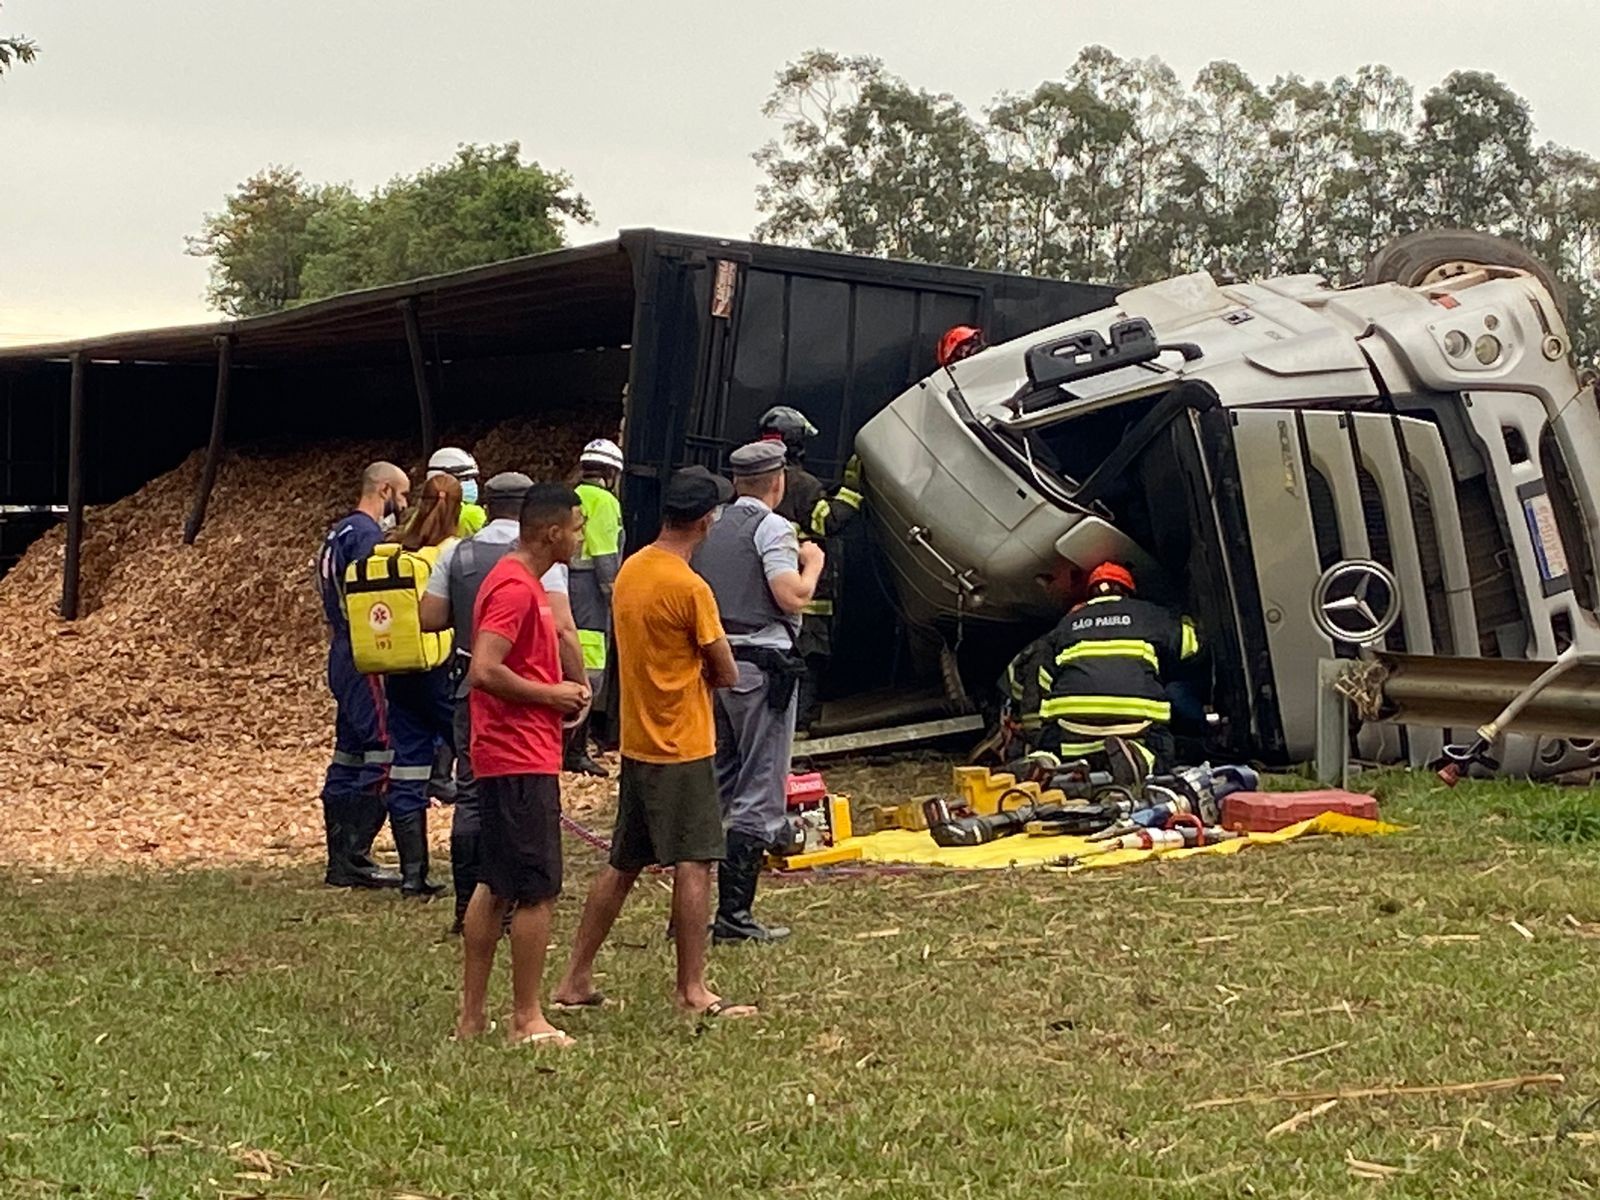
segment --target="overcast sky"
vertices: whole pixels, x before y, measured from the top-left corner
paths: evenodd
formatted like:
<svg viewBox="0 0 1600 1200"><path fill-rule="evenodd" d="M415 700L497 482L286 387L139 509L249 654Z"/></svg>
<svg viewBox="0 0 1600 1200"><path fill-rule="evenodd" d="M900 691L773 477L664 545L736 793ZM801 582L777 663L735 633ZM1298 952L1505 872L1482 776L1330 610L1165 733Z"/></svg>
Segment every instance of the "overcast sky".
<svg viewBox="0 0 1600 1200"><path fill-rule="evenodd" d="M918 87L951 92L972 108L1058 75L1084 44L1102 43L1123 56L1160 55L1187 79L1212 58L1233 58L1262 83L1286 71L1321 79L1384 61L1424 91L1457 67L1492 70L1531 101L1541 136L1600 155L1600 104L1591 57L1600 40L1600 0L1269 0L989 0L806 0L778 5L761 0L589 0L556 4L514 0L2 0L0 32L27 34L41 45L40 59L0 81L0 344L204 318L205 263L183 256L183 240L238 182L268 163L292 164L316 181L347 181L363 189L449 156L458 142L520 140L528 156L571 173L599 220L573 237L593 241L634 225L745 238L756 222L752 152L775 131L759 110L781 65L812 46L875 55Z"/></svg>

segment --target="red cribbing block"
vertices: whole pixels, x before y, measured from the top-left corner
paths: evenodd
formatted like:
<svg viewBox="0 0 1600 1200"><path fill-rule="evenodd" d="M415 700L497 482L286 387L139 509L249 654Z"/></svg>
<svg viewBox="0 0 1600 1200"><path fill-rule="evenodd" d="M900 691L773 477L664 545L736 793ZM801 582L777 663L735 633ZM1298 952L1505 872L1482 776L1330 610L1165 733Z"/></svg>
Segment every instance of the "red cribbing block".
<svg viewBox="0 0 1600 1200"><path fill-rule="evenodd" d="M1272 832L1328 811L1375 820L1379 817L1375 797L1336 789L1300 792L1237 792L1225 797L1222 806L1222 826L1228 830L1252 832Z"/></svg>
<svg viewBox="0 0 1600 1200"><path fill-rule="evenodd" d="M802 775L790 774L786 781L787 807L796 808L823 802L828 794L821 774L815 772Z"/></svg>

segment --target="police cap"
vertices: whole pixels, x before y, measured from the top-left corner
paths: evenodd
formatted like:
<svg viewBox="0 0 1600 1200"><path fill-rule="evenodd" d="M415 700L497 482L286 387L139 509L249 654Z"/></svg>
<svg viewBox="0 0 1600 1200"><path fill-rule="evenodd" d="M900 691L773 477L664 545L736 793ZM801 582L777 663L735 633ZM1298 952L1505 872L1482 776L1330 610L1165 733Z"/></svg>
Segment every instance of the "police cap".
<svg viewBox="0 0 1600 1200"><path fill-rule="evenodd" d="M786 462L786 450L782 441L759 441L744 445L733 451L729 457L730 472L735 478L765 475L781 469Z"/></svg>
<svg viewBox="0 0 1600 1200"><path fill-rule="evenodd" d="M484 486L484 501L503 500L521 500L533 485L533 480L524 473L506 470L491 477Z"/></svg>

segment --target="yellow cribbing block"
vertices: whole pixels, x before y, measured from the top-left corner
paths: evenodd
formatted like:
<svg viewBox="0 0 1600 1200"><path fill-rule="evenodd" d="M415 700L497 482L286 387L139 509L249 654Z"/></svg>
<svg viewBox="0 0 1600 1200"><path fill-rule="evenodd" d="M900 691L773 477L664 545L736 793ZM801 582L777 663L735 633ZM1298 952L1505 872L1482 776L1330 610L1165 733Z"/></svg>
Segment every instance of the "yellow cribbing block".
<svg viewBox="0 0 1600 1200"><path fill-rule="evenodd" d="M902 830L919 831L926 830L927 826L921 800L905 801L897 806L877 806L873 811L873 825L875 830Z"/></svg>
<svg viewBox="0 0 1600 1200"><path fill-rule="evenodd" d="M853 820L850 800L848 796L834 794L827 797L829 834L835 844L841 843L851 838L853 834Z"/></svg>
<svg viewBox="0 0 1600 1200"><path fill-rule="evenodd" d="M802 870L811 868L861 860L863 853L862 847L858 844L861 839L853 839L848 843L788 857L773 857L771 861L782 871Z"/></svg>
<svg viewBox="0 0 1600 1200"><path fill-rule="evenodd" d="M1034 782L1019 783L1014 775L1007 773L993 774L983 767L956 767L954 771L954 790L961 803L978 815L989 815L999 811L1001 799L1008 791L1015 790L1025 793L1031 801L1040 800L1040 786ZM1007 803L1008 808L1016 807L1018 798L1012 797Z"/></svg>

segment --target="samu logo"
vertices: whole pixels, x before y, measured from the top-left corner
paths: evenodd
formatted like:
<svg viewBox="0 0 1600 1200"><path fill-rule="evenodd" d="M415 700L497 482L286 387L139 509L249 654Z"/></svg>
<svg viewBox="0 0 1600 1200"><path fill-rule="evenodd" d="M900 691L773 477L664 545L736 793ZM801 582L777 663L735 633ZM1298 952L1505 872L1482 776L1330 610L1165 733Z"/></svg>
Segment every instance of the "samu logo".
<svg viewBox="0 0 1600 1200"><path fill-rule="evenodd" d="M393 622L393 614L389 606L383 603L376 603L370 608L368 616L368 623L374 632L381 635L387 631Z"/></svg>

